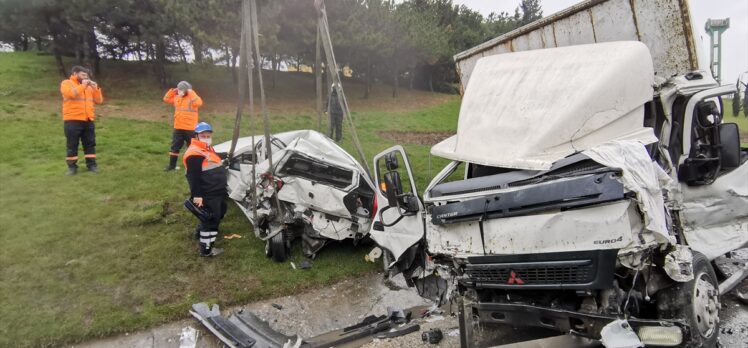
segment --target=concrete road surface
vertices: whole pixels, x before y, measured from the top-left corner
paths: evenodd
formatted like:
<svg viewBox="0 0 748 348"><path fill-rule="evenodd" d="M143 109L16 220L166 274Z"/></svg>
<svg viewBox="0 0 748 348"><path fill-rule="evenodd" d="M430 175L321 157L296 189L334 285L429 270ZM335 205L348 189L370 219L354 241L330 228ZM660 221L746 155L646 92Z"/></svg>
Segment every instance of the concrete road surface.
<svg viewBox="0 0 748 348"><path fill-rule="evenodd" d="M222 312L227 313L245 308L267 321L276 330L288 335L298 334L302 337L311 337L357 323L366 316L386 314L388 306L404 309L430 305L412 290L406 287L401 277L394 281L384 282L381 274L373 274L357 279L346 280L332 286L291 297L284 297L253 303L242 307L224 308ZM190 326L199 330L198 347L222 347L221 343L193 318L146 330L80 344L75 347L97 348L102 347L127 348L179 347L179 337L183 327ZM457 317L449 314L449 307L444 315L428 318L420 322L421 331L397 338L371 341L363 347L372 348L409 347L460 347ZM748 306L740 302L733 292L722 297L721 326L721 343L723 347L748 347ZM504 326L483 327L480 346L487 347L556 336L556 332L539 329L521 329ZM421 332L437 327L444 333L444 339L437 345L431 345L421 341ZM722 260L738 268L748 260L748 249L742 249L732 259ZM563 342L568 342L568 336L544 341L530 347L544 347L563 348ZM743 282L741 291L748 291L748 282Z"/></svg>

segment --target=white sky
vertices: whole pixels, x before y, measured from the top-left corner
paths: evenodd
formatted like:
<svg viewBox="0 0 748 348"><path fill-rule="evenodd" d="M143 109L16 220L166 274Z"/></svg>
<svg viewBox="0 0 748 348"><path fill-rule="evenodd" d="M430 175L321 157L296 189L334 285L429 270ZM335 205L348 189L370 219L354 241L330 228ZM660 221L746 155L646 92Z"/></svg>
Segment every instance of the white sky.
<svg viewBox="0 0 748 348"><path fill-rule="evenodd" d="M709 38L704 29L704 25L709 18L716 19L730 17L730 28L723 33L722 60L722 84L734 84L739 74L748 70L748 0L690 0L688 2L697 34L702 37L702 47L704 59L709 59ZM512 15L520 0L453 0L457 4L463 4L485 15L495 12L507 12ZM547 16L580 2L579 0L541 0L543 15Z"/></svg>

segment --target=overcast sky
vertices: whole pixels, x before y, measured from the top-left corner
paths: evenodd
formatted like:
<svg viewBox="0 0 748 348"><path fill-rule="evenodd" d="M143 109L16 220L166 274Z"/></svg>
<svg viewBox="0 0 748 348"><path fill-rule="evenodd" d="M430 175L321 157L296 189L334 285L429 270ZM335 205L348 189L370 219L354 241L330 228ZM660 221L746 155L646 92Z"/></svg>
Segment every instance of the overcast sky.
<svg viewBox="0 0 748 348"><path fill-rule="evenodd" d="M748 70L748 0L689 0L690 12L693 18L695 27L702 39L703 56L709 59L709 38L704 30L704 25L708 18L717 19L730 17L730 28L723 34L722 59L722 84L730 83L734 84L739 74ZM464 4L487 16L492 12L506 12L513 14L520 0L452 0L458 4ZM579 0L541 0L543 15L547 16L580 2Z"/></svg>

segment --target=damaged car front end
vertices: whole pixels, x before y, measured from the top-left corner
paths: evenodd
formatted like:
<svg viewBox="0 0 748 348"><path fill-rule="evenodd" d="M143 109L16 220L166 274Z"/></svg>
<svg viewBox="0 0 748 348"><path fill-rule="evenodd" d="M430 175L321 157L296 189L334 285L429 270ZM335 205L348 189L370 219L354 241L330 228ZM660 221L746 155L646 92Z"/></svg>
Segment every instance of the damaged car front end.
<svg viewBox="0 0 748 348"><path fill-rule="evenodd" d="M302 241L302 249L305 257L313 259L328 241L351 239L356 243L367 235L372 221L372 212L376 210L376 199L373 188L373 184L360 164L344 150L321 133L311 130L301 130L274 134L270 140L272 156L275 160L271 169L264 138L260 136L240 138L229 166L228 191L230 197L253 225L256 236L266 241L266 255L281 263L287 258L291 242L299 237ZM216 146L216 152L228 152L230 141Z"/></svg>

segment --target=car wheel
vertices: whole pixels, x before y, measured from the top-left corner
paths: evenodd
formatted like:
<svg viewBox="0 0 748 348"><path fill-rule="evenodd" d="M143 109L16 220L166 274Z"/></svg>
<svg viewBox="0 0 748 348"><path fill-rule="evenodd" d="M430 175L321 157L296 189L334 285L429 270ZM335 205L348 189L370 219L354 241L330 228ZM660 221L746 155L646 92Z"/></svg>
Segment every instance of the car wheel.
<svg viewBox="0 0 748 348"><path fill-rule="evenodd" d="M685 283L679 283L667 289L661 291L658 297L658 308L661 318L674 319L684 319L690 327L689 333L684 336L684 347L716 347L718 340L720 323L719 314L720 304L717 277L708 259L701 253L693 252L693 265L694 279Z"/></svg>
<svg viewBox="0 0 748 348"><path fill-rule="evenodd" d="M284 240L283 232L279 232L268 240L268 247L270 251L273 260L280 263L286 261L287 257L287 251L286 244Z"/></svg>

